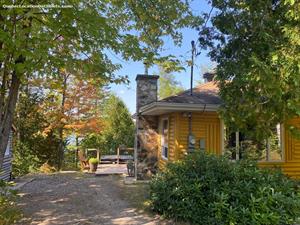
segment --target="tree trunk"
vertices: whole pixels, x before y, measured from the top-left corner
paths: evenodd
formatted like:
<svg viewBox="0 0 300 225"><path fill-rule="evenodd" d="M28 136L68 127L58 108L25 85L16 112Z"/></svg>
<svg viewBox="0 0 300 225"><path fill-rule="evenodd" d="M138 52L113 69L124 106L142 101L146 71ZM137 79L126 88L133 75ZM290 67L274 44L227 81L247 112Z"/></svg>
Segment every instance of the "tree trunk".
<svg viewBox="0 0 300 225"><path fill-rule="evenodd" d="M79 145L79 139L77 133L76 135L76 140L75 138L76 142L76 146L75 155L75 161L74 159L75 163L75 167L77 168L77 164L78 160L76 159L78 159Z"/></svg>
<svg viewBox="0 0 300 225"><path fill-rule="evenodd" d="M9 137L11 130L13 119L18 97L19 90L21 83L20 74L17 74L16 69L12 71L11 76L11 81L7 98L7 102L4 101L6 93L6 83L8 79L8 76L10 73L5 64L3 69L3 63L2 61L1 64L3 71L3 77L1 91L1 101L0 114L1 112L0 121L0 169L2 168L6 149L8 143ZM11 29L11 37L14 41L16 38L16 15L13 15L10 19L12 23L13 29ZM16 64L23 64L26 59L22 54L13 62ZM26 29L31 28L32 24L32 17L29 18L29 23L23 24L22 29ZM26 49L30 31L27 31L25 35L25 41L23 49ZM6 61L9 61L10 56L6 54ZM0 16L1 23L4 19L3 16ZM2 52L3 50L3 43L0 43Z"/></svg>
<svg viewBox="0 0 300 225"><path fill-rule="evenodd" d="M13 120L13 117L17 101L20 84L21 83L19 78L16 73L16 71L15 70L12 74L12 78L11 85L9 91L8 100L6 105L4 109L4 114L2 119L0 122L0 169L1 167L2 169L5 152L8 142L11 129ZM22 63L26 60L23 57L18 63Z"/></svg>
<svg viewBox="0 0 300 225"><path fill-rule="evenodd" d="M59 129L59 136L60 142L58 152L59 152L58 169L59 170L61 170L63 164L64 156L64 140L63 136L64 128L64 123L65 122L61 121L61 125ZM67 82L69 75L65 74L64 75L62 96L61 109L61 119L63 119L65 111L65 102L66 98Z"/></svg>

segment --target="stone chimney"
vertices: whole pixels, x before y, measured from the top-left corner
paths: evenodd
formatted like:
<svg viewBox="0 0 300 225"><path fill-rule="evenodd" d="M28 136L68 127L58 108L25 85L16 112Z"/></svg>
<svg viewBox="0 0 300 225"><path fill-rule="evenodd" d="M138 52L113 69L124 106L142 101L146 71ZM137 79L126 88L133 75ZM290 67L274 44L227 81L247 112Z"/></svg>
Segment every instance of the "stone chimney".
<svg viewBox="0 0 300 225"><path fill-rule="evenodd" d="M157 97L158 81L159 76L153 75L148 75L138 74L136 78L137 85L136 92L136 101L137 113L141 107L153 102L157 101Z"/></svg>
<svg viewBox="0 0 300 225"><path fill-rule="evenodd" d="M211 72L207 72L203 74L203 77L205 81L205 83L213 81L216 74Z"/></svg>
<svg viewBox="0 0 300 225"><path fill-rule="evenodd" d="M136 122L137 130L136 128L135 159L136 177L139 179L147 179L156 173L157 168L158 136L158 116L145 115L141 117L139 113L140 108L146 105L157 101L157 97L158 81L159 76L151 75L139 74L136 78L137 85L136 92L136 107L137 113L136 118Z"/></svg>

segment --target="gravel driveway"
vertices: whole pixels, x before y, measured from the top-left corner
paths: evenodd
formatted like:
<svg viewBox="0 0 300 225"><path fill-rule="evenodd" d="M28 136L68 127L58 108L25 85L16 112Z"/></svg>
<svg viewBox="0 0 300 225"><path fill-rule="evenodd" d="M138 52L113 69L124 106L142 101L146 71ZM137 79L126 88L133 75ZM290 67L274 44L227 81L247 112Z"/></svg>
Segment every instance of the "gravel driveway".
<svg viewBox="0 0 300 225"><path fill-rule="evenodd" d="M158 217L149 215L140 210L142 203L145 199L147 192L147 185L124 185L120 176L106 176L96 177L92 175L74 172L66 174L62 173L51 175L34 175L34 180L23 186L20 190L21 197L18 203L24 214L24 219L18 224L40 224L44 225L53 224L61 224L65 225L70 224L74 225L85 224L145 224L149 225L160 224L172 224L161 221Z"/></svg>

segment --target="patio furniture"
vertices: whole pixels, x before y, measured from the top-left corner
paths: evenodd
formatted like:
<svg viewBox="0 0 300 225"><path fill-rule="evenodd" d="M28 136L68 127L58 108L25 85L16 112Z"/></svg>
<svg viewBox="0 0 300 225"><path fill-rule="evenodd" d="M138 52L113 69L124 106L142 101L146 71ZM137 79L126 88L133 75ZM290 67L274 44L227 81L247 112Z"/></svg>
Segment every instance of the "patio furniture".
<svg viewBox="0 0 300 225"><path fill-rule="evenodd" d="M78 158L80 162L81 168L83 170L87 169L88 171L90 168L89 163L87 159L85 157L84 153L81 151L79 151L78 154Z"/></svg>

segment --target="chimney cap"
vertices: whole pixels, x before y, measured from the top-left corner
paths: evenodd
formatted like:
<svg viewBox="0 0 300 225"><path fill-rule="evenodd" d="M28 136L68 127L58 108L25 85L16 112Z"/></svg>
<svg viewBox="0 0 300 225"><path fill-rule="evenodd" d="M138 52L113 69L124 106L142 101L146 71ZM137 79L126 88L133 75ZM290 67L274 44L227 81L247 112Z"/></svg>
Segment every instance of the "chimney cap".
<svg viewBox="0 0 300 225"><path fill-rule="evenodd" d="M155 80L159 79L159 76L157 75L149 75L143 74L139 74L136 76L136 80L144 80L149 79L147 80L151 79L149 80Z"/></svg>
<svg viewBox="0 0 300 225"><path fill-rule="evenodd" d="M203 78L207 80L208 82L213 81L216 74L215 72L207 72L203 74Z"/></svg>

